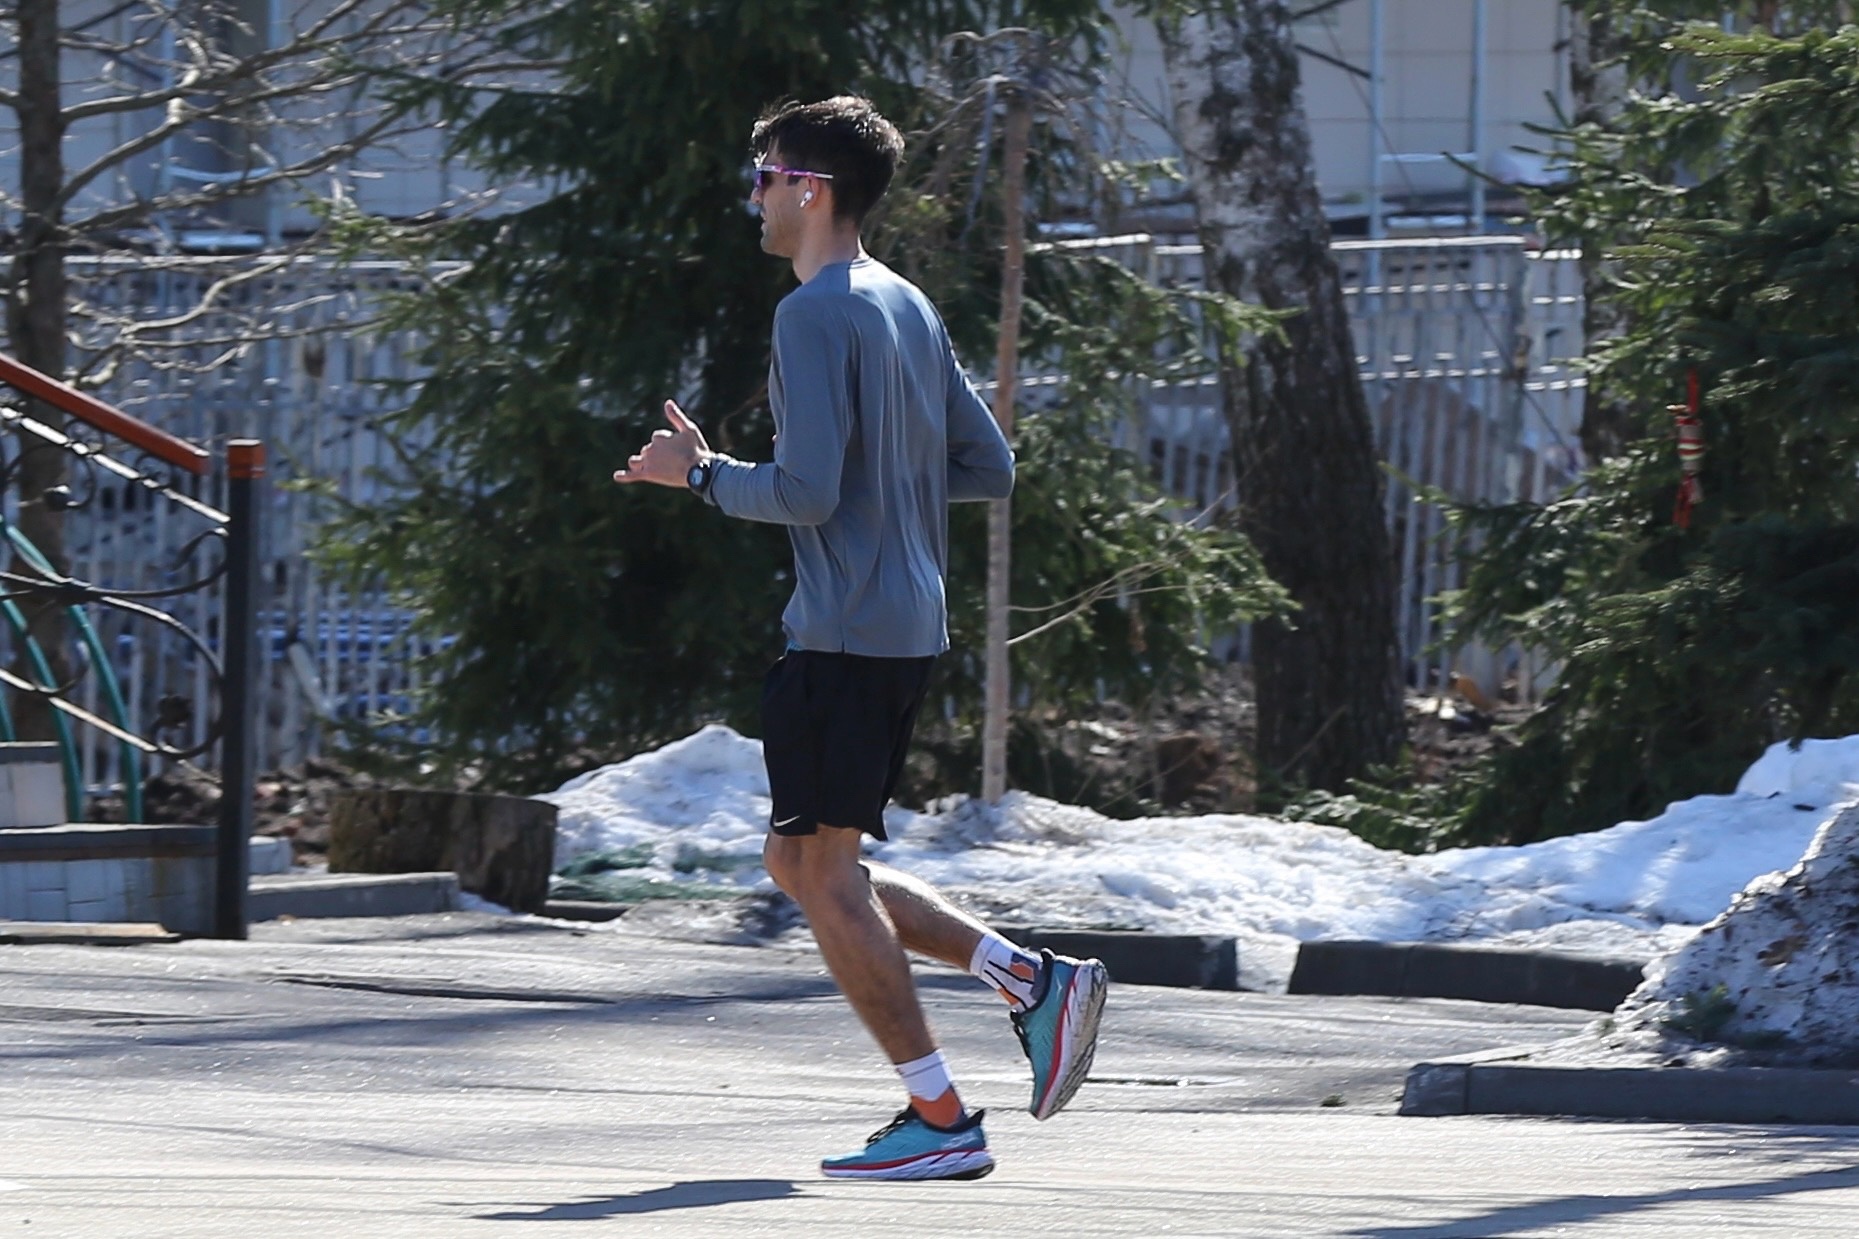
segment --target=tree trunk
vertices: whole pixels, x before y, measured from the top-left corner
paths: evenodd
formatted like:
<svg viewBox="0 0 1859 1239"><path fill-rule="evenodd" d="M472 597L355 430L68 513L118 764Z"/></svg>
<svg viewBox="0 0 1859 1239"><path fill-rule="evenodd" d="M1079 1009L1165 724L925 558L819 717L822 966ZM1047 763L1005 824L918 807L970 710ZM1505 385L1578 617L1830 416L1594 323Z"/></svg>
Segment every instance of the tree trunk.
<svg viewBox="0 0 1859 1239"><path fill-rule="evenodd" d="M1254 0L1229 15L1193 14L1160 24L1175 119L1198 216L1208 287L1269 308L1297 311L1285 321L1283 337L1249 341L1225 359L1223 390L1239 485L1241 527L1260 549L1267 571L1287 588L1300 608L1292 622L1255 625L1252 650L1257 693L1257 756L1262 769L1288 784L1343 790L1349 779L1395 757L1403 738L1402 691L1393 620L1393 561L1382 513L1382 484L1337 271L1317 189L1289 16L1283 2Z"/></svg>
<svg viewBox="0 0 1859 1239"><path fill-rule="evenodd" d="M462 889L520 912L538 912L547 898L549 876L552 871L558 809L547 802L510 796L409 789L371 789L338 793L331 801L329 863L330 872L400 873L452 871L458 875Z"/></svg>
<svg viewBox="0 0 1859 1239"><path fill-rule="evenodd" d="M65 377L67 293L59 196L65 185L58 0L22 0L18 3L20 168L22 211L7 300L8 335L18 360L57 379ZM29 435L18 436L18 528L61 573L67 568L62 513L48 505L43 496L66 481L66 454ZM60 612L26 597L20 604L57 680L69 674ZM51 708L41 699L26 696L18 702L17 723L21 739L48 739L54 736ZM52 407L33 401L30 411L33 418L62 429L66 419ZM25 576L38 575L26 559L15 554L11 570ZM22 649L14 662L17 674L36 679Z"/></svg>
<svg viewBox="0 0 1859 1239"><path fill-rule="evenodd" d="M1626 95L1626 69L1616 60L1620 46L1609 12L1590 13L1579 3L1571 5L1572 23L1570 69L1570 85L1575 104L1572 120L1576 124L1610 124L1618 115ZM1584 353L1592 350L1597 342L1621 335L1626 327L1624 315L1611 291L1612 268L1603 255L1604 241L1591 237L1584 243L1579 266L1584 301L1582 324ZM1601 384L1590 382L1585 389L1579 437L1586 462L1591 465L1621 454L1636 435L1630 409L1621 401L1608 399Z"/></svg>

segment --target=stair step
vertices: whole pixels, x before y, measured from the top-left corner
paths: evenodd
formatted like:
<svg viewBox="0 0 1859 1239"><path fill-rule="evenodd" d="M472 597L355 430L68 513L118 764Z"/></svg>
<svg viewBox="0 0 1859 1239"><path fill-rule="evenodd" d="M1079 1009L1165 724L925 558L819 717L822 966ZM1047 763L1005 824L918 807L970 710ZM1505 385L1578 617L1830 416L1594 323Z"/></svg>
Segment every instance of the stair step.
<svg viewBox="0 0 1859 1239"><path fill-rule="evenodd" d="M36 828L62 824L66 817L64 775L59 745L48 742L0 742L0 829Z"/></svg>
<svg viewBox="0 0 1859 1239"><path fill-rule="evenodd" d="M138 945L179 942L181 935L168 931L158 924L131 922L116 923L0 921L0 944L17 945L80 944L85 945Z"/></svg>
<svg viewBox="0 0 1859 1239"><path fill-rule="evenodd" d="M284 918L363 917L409 915L454 911L459 907L459 885L456 873L387 874L288 874L253 876L248 889L248 920L255 922Z"/></svg>
<svg viewBox="0 0 1859 1239"><path fill-rule="evenodd" d="M249 842L248 873L254 876L289 873L293 864L293 848L289 838L274 836L253 836Z"/></svg>

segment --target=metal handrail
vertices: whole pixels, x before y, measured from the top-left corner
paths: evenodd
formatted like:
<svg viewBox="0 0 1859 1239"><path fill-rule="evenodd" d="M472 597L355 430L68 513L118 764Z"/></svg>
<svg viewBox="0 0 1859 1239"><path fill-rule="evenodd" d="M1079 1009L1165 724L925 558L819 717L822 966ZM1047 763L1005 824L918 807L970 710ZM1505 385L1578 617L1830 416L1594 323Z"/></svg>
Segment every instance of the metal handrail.
<svg viewBox="0 0 1859 1239"><path fill-rule="evenodd" d="M114 725L56 697L52 703L79 720L115 736L120 746L123 774L125 819L132 823L143 821L144 809L140 753L156 748L134 734L120 685L96 631L80 606L72 605L65 609L98 671L99 679ZM67 808L75 820L82 810L81 779L76 750L62 716L56 720L65 739L64 745L67 782ZM14 523L0 519L0 530L19 553L36 570L50 580L56 577L54 566ZM35 669L45 663L16 606L10 600L4 605L9 623L15 623L15 632L34 652ZM45 666L46 687L52 686L49 666ZM27 691L35 691L35 686L26 685Z"/></svg>
<svg viewBox="0 0 1859 1239"><path fill-rule="evenodd" d="M0 355L0 382L122 440L164 462L199 476L208 472L211 456L207 450L159 429L65 383L4 355Z"/></svg>
<svg viewBox="0 0 1859 1239"><path fill-rule="evenodd" d="M0 682L48 701L65 745L68 786L77 786L67 718L107 734L124 746L124 778L140 784L140 754L180 757L220 744L221 789L216 870L215 935L227 938L245 938L254 769L257 538L265 464L264 446L256 440L231 440L226 449L227 510L223 513L155 476L18 409L0 406L0 424L144 491L172 502L205 522L208 530L186 543L183 560L212 542L222 548L220 563L179 587L143 590L112 589L65 574L8 526L26 570L0 571L0 610L18 633L39 684L0 667ZM203 659L221 690L218 715L208 721L204 742L193 746L167 744L161 737L171 723L158 719L151 739L134 734L113 681L103 685L114 723L67 699L73 684L59 684L14 600L32 596L69 608L94 663L109 667L94 629L76 608L92 603L178 631ZM0 356L0 382L140 451L146 458L199 477L208 473L213 455L206 449L149 424L14 359ZM211 588L224 578L219 659L205 639L147 602ZM139 816L140 786L125 788L132 815ZM71 496L64 492L60 506L71 506Z"/></svg>

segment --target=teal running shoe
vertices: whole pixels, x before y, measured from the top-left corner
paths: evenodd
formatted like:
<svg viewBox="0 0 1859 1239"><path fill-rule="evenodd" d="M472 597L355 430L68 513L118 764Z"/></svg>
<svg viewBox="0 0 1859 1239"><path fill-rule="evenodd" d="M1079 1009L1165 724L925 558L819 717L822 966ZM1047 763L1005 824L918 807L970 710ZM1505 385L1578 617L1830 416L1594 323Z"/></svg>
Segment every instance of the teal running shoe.
<svg viewBox="0 0 1859 1239"><path fill-rule="evenodd" d="M911 1107L906 1107L885 1127L872 1135L861 1152L822 1160L821 1168L825 1177L887 1180L978 1179L995 1169L981 1124L985 1111L975 1111L954 1128L943 1129L932 1126Z"/></svg>
<svg viewBox="0 0 1859 1239"><path fill-rule="evenodd" d="M1033 1070L1033 1088L1028 1110L1037 1119L1049 1119L1069 1102L1086 1079L1094 1057L1103 1007L1108 989L1108 971L1099 960L1078 960L1044 951L1036 999L1026 1011L1012 1013L1012 1021Z"/></svg>

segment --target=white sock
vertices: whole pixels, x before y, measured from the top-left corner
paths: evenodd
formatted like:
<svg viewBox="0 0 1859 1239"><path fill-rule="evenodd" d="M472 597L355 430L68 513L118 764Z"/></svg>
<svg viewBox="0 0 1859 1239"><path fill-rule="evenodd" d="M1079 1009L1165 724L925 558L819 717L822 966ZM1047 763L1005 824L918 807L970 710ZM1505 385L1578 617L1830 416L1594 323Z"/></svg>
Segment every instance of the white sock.
<svg viewBox="0 0 1859 1239"><path fill-rule="evenodd" d="M896 1064L895 1068L911 1097L930 1101L942 1096L954 1087L943 1053L939 1050L928 1055L908 1062Z"/></svg>
<svg viewBox="0 0 1859 1239"><path fill-rule="evenodd" d="M1031 1005L1042 963L1041 957L1018 946L996 933L988 932L979 942L969 963L969 972L1003 994L1014 1011L1024 1011Z"/></svg>

